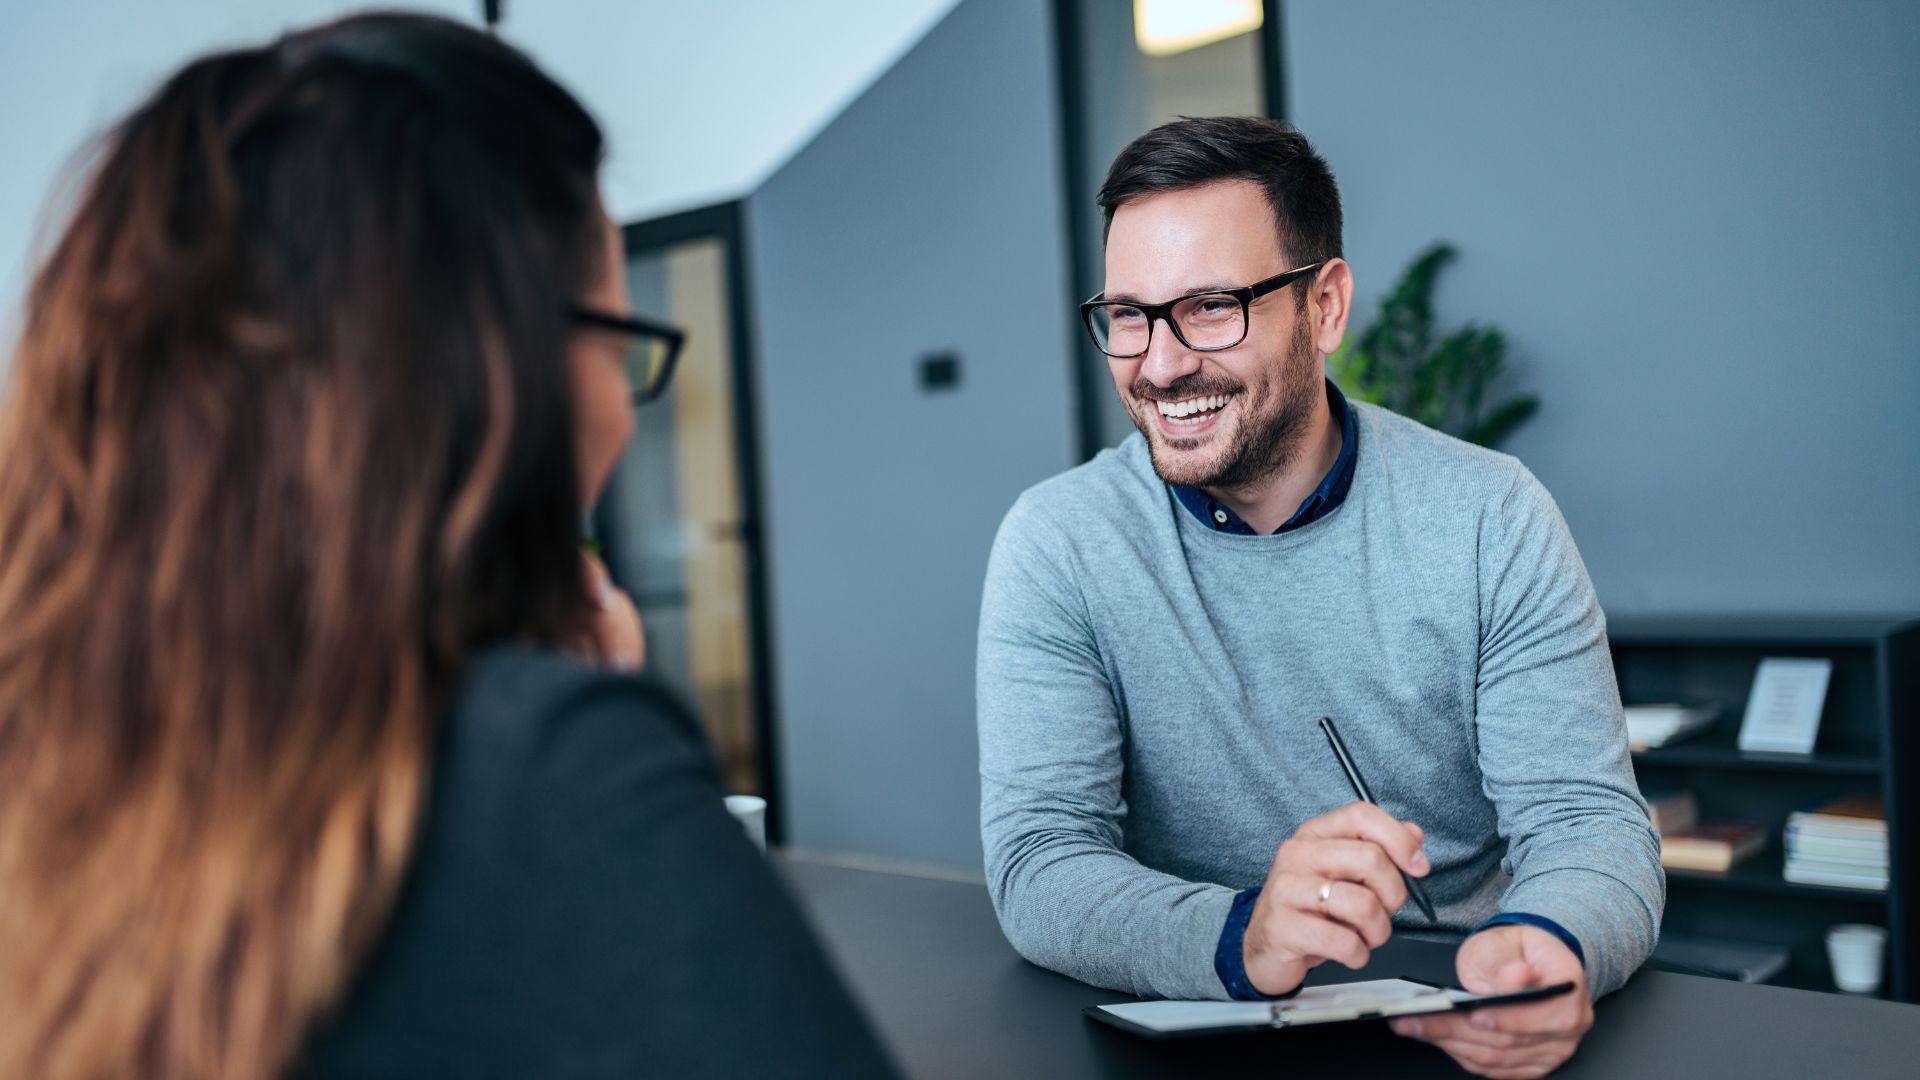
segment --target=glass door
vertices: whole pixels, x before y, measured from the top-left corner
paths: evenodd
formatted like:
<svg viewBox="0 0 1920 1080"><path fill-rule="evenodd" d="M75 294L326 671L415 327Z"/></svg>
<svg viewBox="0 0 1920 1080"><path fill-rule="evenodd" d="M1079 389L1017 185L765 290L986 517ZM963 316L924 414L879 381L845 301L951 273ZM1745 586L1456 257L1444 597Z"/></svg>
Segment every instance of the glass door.
<svg viewBox="0 0 1920 1080"><path fill-rule="evenodd" d="M701 211L626 229L630 294L636 314L680 326L689 334L672 382L663 398L638 408L635 435L595 514L594 527L614 578L635 600L645 627L648 669L694 706L704 724L730 793L770 795L772 772L763 673L765 650L759 647L758 554L751 482L747 402L732 253L737 212L714 216L710 232Z"/></svg>

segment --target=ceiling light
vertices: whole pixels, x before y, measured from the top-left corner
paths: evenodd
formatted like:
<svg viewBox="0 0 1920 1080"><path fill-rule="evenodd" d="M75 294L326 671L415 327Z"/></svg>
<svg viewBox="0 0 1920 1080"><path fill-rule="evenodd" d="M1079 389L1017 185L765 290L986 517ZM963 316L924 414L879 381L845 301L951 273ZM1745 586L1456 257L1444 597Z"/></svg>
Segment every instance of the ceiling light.
<svg viewBox="0 0 1920 1080"><path fill-rule="evenodd" d="M1136 41L1141 51L1152 56L1168 56L1232 37L1256 29L1262 25L1262 5L1260 0L1134 0L1134 20Z"/></svg>

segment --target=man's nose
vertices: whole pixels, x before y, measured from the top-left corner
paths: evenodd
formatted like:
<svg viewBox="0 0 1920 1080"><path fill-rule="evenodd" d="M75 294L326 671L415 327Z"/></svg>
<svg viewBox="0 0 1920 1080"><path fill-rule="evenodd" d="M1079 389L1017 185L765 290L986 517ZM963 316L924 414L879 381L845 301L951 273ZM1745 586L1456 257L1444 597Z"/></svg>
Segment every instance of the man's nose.
<svg viewBox="0 0 1920 1080"><path fill-rule="evenodd" d="M1174 333L1169 321L1157 320L1152 328L1148 352L1142 360L1141 375L1157 386L1164 387L1198 370L1202 362L1201 355L1182 344Z"/></svg>

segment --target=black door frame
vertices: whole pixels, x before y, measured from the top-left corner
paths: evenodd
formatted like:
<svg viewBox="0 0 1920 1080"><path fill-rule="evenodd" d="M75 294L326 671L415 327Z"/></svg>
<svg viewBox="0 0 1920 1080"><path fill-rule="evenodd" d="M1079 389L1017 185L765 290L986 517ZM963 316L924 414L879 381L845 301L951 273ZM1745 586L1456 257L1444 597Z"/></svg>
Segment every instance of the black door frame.
<svg viewBox="0 0 1920 1080"><path fill-rule="evenodd" d="M745 565L748 644L753 676L750 697L757 783L768 804L766 826L769 843L779 843L785 838L777 737L775 657L771 642L771 604L765 548L764 512L756 387L757 358L743 200L734 200L623 225L622 236L627 259L698 240L716 239L723 245L731 360L731 400L740 509L740 540ZM604 516L594 524L602 530L618 527Z"/></svg>

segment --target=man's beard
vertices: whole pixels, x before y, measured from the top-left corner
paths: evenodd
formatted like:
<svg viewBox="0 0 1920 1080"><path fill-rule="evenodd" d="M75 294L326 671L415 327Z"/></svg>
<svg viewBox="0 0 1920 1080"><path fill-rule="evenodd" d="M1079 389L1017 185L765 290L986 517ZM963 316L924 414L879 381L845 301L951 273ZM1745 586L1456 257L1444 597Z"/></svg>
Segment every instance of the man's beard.
<svg viewBox="0 0 1920 1080"><path fill-rule="evenodd" d="M1311 328L1303 317L1297 325L1280 378L1267 384L1269 395L1277 393L1281 398L1270 416L1261 416L1261 403L1247 399L1244 383L1195 376L1162 389L1140 380L1131 388L1135 402L1144 402L1151 412L1145 418L1133 409L1128 412L1148 443L1152 465L1163 481L1176 486L1217 489L1246 488L1288 467L1299 452L1314 410L1324 398L1323 381L1318 375ZM1239 416L1225 451L1209 463L1166 460L1186 441L1174 437L1165 444L1152 417L1157 400L1179 400L1216 394L1233 394Z"/></svg>

